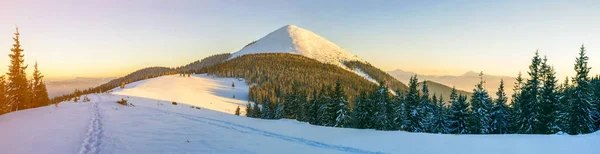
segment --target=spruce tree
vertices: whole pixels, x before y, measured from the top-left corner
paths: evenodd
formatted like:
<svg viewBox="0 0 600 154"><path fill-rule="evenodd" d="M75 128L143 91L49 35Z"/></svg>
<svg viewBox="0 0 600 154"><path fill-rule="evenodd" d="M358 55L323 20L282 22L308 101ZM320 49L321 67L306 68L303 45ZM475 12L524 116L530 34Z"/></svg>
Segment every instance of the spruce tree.
<svg viewBox="0 0 600 154"><path fill-rule="evenodd" d="M536 125L536 121L541 117L540 103L541 85L541 64L542 60L539 56L539 53L536 51L528 70L529 77L521 91L520 106L520 114L517 122L519 126L518 133L527 134L531 134L536 132L536 130L540 130L539 125Z"/></svg>
<svg viewBox="0 0 600 154"><path fill-rule="evenodd" d="M240 108L238 105L237 107L234 114L239 116L240 114Z"/></svg>
<svg viewBox="0 0 600 154"><path fill-rule="evenodd" d="M399 90L396 90L396 97L392 100L394 101L396 105L396 109L395 114L396 116L395 123L398 127L397 129L403 130L407 130L407 128L409 121L407 118L408 118L408 114L406 104L405 97L405 93L403 93Z"/></svg>
<svg viewBox="0 0 600 154"><path fill-rule="evenodd" d="M540 102L538 106L539 115L535 124L535 128L537 128L535 132L537 134L552 134L556 133L559 129L557 122L558 107L559 103L559 98L557 92L557 81L555 75L554 69L547 64L547 59L545 56L542 63L541 73L542 77L541 76L543 86L541 87Z"/></svg>
<svg viewBox="0 0 600 154"><path fill-rule="evenodd" d="M284 118L284 104L282 103L277 103L277 105L274 112L273 119L279 119Z"/></svg>
<svg viewBox="0 0 600 154"><path fill-rule="evenodd" d="M41 106L48 105L50 102L45 84L43 81L43 77L44 77L40 72L38 68L38 63L36 62L34 66L33 78L32 87L33 87L32 91L33 97L32 95L33 104L35 104L35 106Z"/></svg>
<svg viewBox="0 0 600 154"><path fill-rule="evenodd" d="M297 113L296 112L299 107L298 106L300 100L300 96L298 86L300 85L297 83L293 83L292 86L291 92L286 95L284 103L284 116L287 118L292 119L296 119L297 115L296 116Z"/></svg>
<svg viewBox="0 0 600 154"><path fill-rule="evenodd" d="M253 114L252 106L250 102L249 101L246 105L246 116L249 117L254 117Z"/></svg>
<svg viewBox="0 0 600 154"><path fill-rule="evenodd" d="M449 117L450 115L449 122L450 122L449 127L449 131L454 134L466 134L470 133L469 129L470 123L469 125L471 113L470 114L469 105L466 101L466 96L461 95L457 95L456 89L454 87L451 92L450 98L450 102L452 103L450 110Z"/></svg>
<svg viewBox="0 0 600 154"><path fill-rule="evenodd" d="M504 91L504 81L502 80L501 79L500 84L498 90L496 93L496 98L494 106L492 107L491 116L492 121L491 126L491 133L496 134L505 134L509 133L509 126L510 128L509 120L510 118L508 105L506 104L508 99L505 92Z"/></svg>
<svg viewBox="0 0 600 154"><path fill-rule="evenodd" d="M389 97L388 93L387 88L384 84L385 83L380 83L380 84L379 88L374 91L372 95L371 93L372 102L375 106L373 110L375 116L373 120L371 120L375 123L374 128L380 130L389 130L391 129L393 125L391 125L390 119L388 116L388 111Z"/></svg>
<svg viewBox="0 0 600 154"><path fill-rule="evenodd" d="M24 55L21 53L24 51L21 47L19 39L20 34L17 27L15 34L13 47L9 56L11 60L7 74L8 76L7 95L8 103L12 111L29 108L27 103L30 102L30 98L29 94L28 83L25 72L27 65L24 64Z"/></svg>
<svg viewBox="0 0 600 154"><path fill-rule="evenodd" d="M509 118L510 124L509 129L509 133L518 133L518 132L521 127L520 123L520 119L522 112L522 105L521 100L523 96L522 94L522 90L524 86L524 80L523 80L521 72L519 72L514 85L513 90L512 99L509 110Z"/></svg>
<svg viewBox="0 0 600 154"><path fill-rule="evenodd" d="M572 99L569 106L569 111L567 111L567 117L569 122L568 127L566 131L570 134L585 134L590 133L595 130L594 123L592 116L593 107L592 106L593 97L592 88L590 84L590 80L588 74L590 69L587 65L588 57L585 52L585 47L582 45L580 49L579 55L576 59L576 63L574 68L576 72L576 76L572 80L573 84Z"/></svg>
<svg viewBox="0 0 600 154"><path fill-rule="evenodd" d="M8 104L6 94L7 90L5 76L3 75L1 76L0 77L0 115L10 112L10 106L8 106Z"/></svg>
<svg viewBox="0 0 600 154"><path fill-rule="evenodd" d="M371 106L370 102L368 102L367 94L365 92L361 92L361 94L357 97L355 101L356 105L351 114L352 114L352 121L354 128L364 129L371 128L372 128L371 120L372 116L373 116L369 110L370 110Z"/></svg>
<svg viewBox="0 0 600 154"><path fill-rule="evenodd" d="M335 103L334 110L336 110L336 115L334 127L349 127L351 121L349 113L349 104L347 100L346 99L346 95L343 89L339 80L338 80L335 87L333 97L333 102Z"/></svg>
<svg viewBox="0 0 600 154"><path fill-rule="evenodd" d="M444 134L449 133L448 126L449 128L449 122L447 114L447 110L445 106L444 105L444 100L442 95L441 94L438 100L435 94L434 94L432 99L435 104L435 109L433 113L434 117L431 130L432 133Z"/></svg>
<svg viewBox="0 0 600 154"><path fill-rule="evenodd" d="M252 114L251 114L253 118L261 118L262 114L261 108L260 108L258 103L255 102L252 108Z"/></svg>
<svg viewBox="0 0 600 154"><path fill-rule="evenodd" d="M427 83L427 81L423 81L425 82L422 82L422 86L421 91L422 93L419 105L419 110L416 111L420 112L418 114L420 118L419 119L419 126L423 133L424 132L431 132L432 125L434 118L433 116L434 108L432 101L429 96L429 91Z"/></svg>
<svg viewBox="0 0 600 154"><path fill-rule="evenodd" d="M573 93L572 95L573 87L569 84L570 82L569 77L566 77L563 84L562 83L560 87L560 91L559 96L560 94L559 103L559 108L557 116L557 124L559 128L562 133L566 133L569 128L569 112L572 107L570 106L571 104Z"/></svg>
<svg viewBox="0 0 600 154"><path fill-rule="evenodd" d="M419 114L421 109L421 97L418 89L417 88L418 84L418 80L416 75L412 77L411 78L409 82L409 90L407 94L406 99L407 120L408 122L406 128L407 126L407 131L414 132L422 132L421 121L422 115Z"/></svg>
<svg viewBox="0 0 600 154"><path fill-rule="evenodd" d="M262 105L261 112L261 118L264 119L272 119L273 117L273 111L271 107L271 103L272 104L267 98L263 103Z"/></svg>
<svg viewBox="0 0 600 154"><path fill-rule="evenodd" d="M473 94L470 101L472 108L472 114L471 129L471 133L480 134L486 134L491 133L491 125L492 121L491 116L492 101L487 91L483 87L483 73L480 73L480 81L473 90Z"/></svg>

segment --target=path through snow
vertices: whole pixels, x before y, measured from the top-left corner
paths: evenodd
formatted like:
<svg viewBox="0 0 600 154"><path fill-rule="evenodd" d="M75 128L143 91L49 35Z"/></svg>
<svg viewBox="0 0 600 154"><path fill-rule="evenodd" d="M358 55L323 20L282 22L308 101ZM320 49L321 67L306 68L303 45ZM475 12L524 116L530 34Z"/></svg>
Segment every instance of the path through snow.
<svg viewBox="0 0 600 154"><path fill-rule="evenodd" d="M85 139L84 139L79 152L81 154L95 154L100 153L99 148L99 147L101 143L103 128L102 127L102 117L98 105L101 100L100 97L95 97L98 99L94 99L93 106L93 111L92 115L90 119L90 123L86 134Z"/></svg>

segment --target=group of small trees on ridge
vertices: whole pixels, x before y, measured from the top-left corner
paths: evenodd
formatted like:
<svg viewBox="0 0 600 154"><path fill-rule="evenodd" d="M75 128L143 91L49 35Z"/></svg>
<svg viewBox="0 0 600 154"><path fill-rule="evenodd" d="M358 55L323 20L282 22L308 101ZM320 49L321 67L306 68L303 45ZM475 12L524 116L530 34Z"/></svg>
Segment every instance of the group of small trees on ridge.
<svg viewBox="0 0 600 154"><path fill-rule="evenodd" d="M27 79L27 76L25 72L28 66L24 64L24 57L23 50L20 43L19 36L20 34L17 27L15 34L13 46L9 55L10 61L9 69L7 73L8 78L4 75L0 76L0 115L5 113L48 105L50 102L43 78L44 77L39 71L37 62L35 63L33 75L32 79Z"/></svg>
<svg viewBox="0 0 600 154"><path fill-rule="evenodd" d="M512 97L512 101L508 104L508 97L505 92L504 82L501 82L493 98L484 87L484 82L483 78L476 84L470 99L463 95L458 94L454 88L447 102L444 98L429 94L427 82L423 82L421 90L418 89L418 81L416 75L410 79L408 91L396 91L394 95L389 92L389 88L383 83L370 92L363 92L354 98L355 105L351 107L348 102L348 97L339 81L335 82L335 86L324 86L318 91L307 92L300 89L299 83L293 83L291 91L285 94L284 99L280 99L274 102L265 99L254 104L248 103L246 107L246 116L255 118L272 119L287 118L324 126L385 130L401 130L413 132L460 134L553 134L561 132L571 134L585 134L600 130L600 76L592 77L588 75L591 68L587 66L588 60L584 46L582 44L574 68L576 73L575 77L565 79L564 84L559 84L555 76L554 68L548 64L548 59L540 57L537 51L532 59L528 72L529 78L525 79L519 73Z"/></svg>

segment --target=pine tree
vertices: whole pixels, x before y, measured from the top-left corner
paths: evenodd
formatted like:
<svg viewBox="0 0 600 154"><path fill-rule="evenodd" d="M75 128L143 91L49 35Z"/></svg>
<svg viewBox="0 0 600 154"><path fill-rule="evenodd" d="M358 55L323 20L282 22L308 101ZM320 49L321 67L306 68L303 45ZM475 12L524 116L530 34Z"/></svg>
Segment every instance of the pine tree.
<svg viewBox="0 0 600 154"><path fill-rule="evenodd" d="M491 125L492 121L491 116L492 101L487 91L483 87L483 73L480 73L480 81L473 90L473 94L470 101L472 108L472 120L470 124L471 128L471 133L480 134L486 134L491 133Z"/></svg>
<svg viewBox="0 0 600 154"><path fill-rule="evenodd" d="M240 108L238 105L235 111L235 115L238 115L239 117L240 113Z"/></svg>
<svg viewBox="0 0 600 154"><path fill-rule="evenodd" d="M566 132L569 128L569 117L568 117L571 106L570 107L571 103L573 94L572 95L573 87L569 84L570 82L569 77L566 77L563 84L561 84L559 92L559 104L558 106L559 108L557 116L557 124L561 133L566 133Z"/></svg>
<svg viewBox="0 0 600 154"><path fill-rule="evenodd" d="M393 126L389 120L391 119L388 116L388 111L389 97L387 88L384 84L383 82L378 85L380 85L378 89L376 89L371 96L372 99L372 103L375 104L375 108L373 108L374 115L375 115L373 120L374 124L374 128L378 130L390 130Z"/></svg>
<svg viewBox="0 0 600 154"><path fill-rule="evenodd" d="M444 105L444 100L442 94L438 100L435 94L434 94L431 101L435 102L435 109L433 113L434 117L434 119L432 125L431 132L434 133L444 134L449 133L448 126L449 128L449 122L447 114L448 111Z"/></svg>
<svg viewBox="0 0 600 154"><path fill-rule="evenodd" d="M254 117L253 112L252 106L250 102L249 101L246 105L246 116L249 117Z"/></svg>
<svg viewBox="0 0 600 154"><path fill-rule="evenodd" d="M559 129L557 122L558 107L559 103L557 91L557 81L555 75L554 69L547 64L547 59L545 56L542 63L541 72L541 76L543 86L541 87L540 102L537 110L540 112L537 120L535 124L535 128L537 128L535 132L537 134L552 134L556 133Z"/></svg>
<svg viewBox="0 0 600 154"><path fill-rule="evenodd" d="M395 102L396 106L396 119L394 120L396 125L398 125L398 129L403 130L407 130L408 123L409 123L408 117L407 106L406 108L405 94L400 91L401 90L396 90L396 93L397 95L393 101Z"/></svg>
<svg viewBox="0 0 600 154"><path fill-rule="evenodd" d="M34 66L33 79L32 85L33 89L31 90L33 95L32 97L33 103L36 106L41 106L48 105L50 102L45 84L43 81L43 77L44 77L40 72L38 68L38 63L36 62Z"/></svg>
<svg viewBox="0 0 600 154"><path fill-rule="evenodd" d="M433 111L434 113L434 107L432 101L429 96L429 91L427 83L427 81L423 81L425 82L422 82L422 86L421 90L422 94L420 100L418 114L420 118L419 119L419 126L423 133L424 132L431 132L432 125L434 118Z"/></svg>
<svg viewBox="0 0 600 154"><path fill-rule="evenodd" d="M593 111L594 119L596 128L596 132L598 130L600 130L600 75L598 75L592 79L591 84L593 88L593 109L596 111Z"/></svg>
<svg viewBox="0 0 600 154"><path fill-rule="evenodd" d="M414 132L422 132L421 116L420 114L421 108L421 97L419 92L417 88L418 84L418 80L416 75L412 77L411 78L409 82L409 90L406 97L406 102L407 118L408 122L406 128L407 126L407 131Z"/></svg>
<svg viewBox="0 0 600 154"><path fill-rule="evenodd" d="M258 103L254 103L252 110L252 114L251 114L253 118L261 118L262 114L261 108L260 108Z"/></svg>
<svg viewBox="0 0 600 154"><path fill-rule="evenodd" d="M10 106L8 106L8 104L6 94L7 90L5 76L3 75L1 76L0 77L0 115L10 112Z"/></svg>
<svg viewBox="0 0 600 154"><path fill-rule="evenodd" d="M518 132L521 127L520 122L519 122L522 112L522 107L521 103L522 95L522 90L524 86L524 84L521 72L519 72L514 86L513 89L512 100L509 109L509 121L512 121L508 124L510 124L509 129L509 133L518 133Z"/></svg>
<svg viewBox="0 0 600 154"><path fill-rule="evenodd" d="M454 134L467 134L469 133L470 119L471 114L469 109L469 105L466 101L466 96L461 95L457 95L456 89L454 87L451 92L450 98L450 102L452 103L449 115L450 116L449 125L449 131Z"/></svg>
<svg viewBox="0 0 600 154"><path fill-rule="evenodd" d="M500 85L497 92L496 93L496 98L494 106L492 107L491 116L492 121L491 126L491 133L496 134L505 134L509 133L509 129L510 125L509 122L509 118L510 118L508 105L506 104L508 99L505 92L504 91L504 82L505 81L501 80Z"/></svg>
<svg viewBox="0 0 600 154"><path fill-rule="evenodd" d="M528 71L529 77L527 81L521 91L520 106L520 114L517 122L519 126L518 133L527 134L531 134L536 132L536 130L539 130L538 125L536 125L536 121L540 118L541 114L540 106L541 82L541 64L542 60L539 56L539 53L536 51Z"/></svg>
<svg viewBox="0 0 600 154"><path fill-rule="evenodd" d="M263 103L262 105L261 112L261 118L264 119L272 119L273 117L273 112L271 111L273 111L271 107L271 104L267 98Z"/></svg>
<svg viewBox="0 0 600 154"><path fill-rule="evenodd" d="M336 105L333 110L336 110L336 116L335 123L334 127L349 127L351 121L349 113L349 104L347 100L346 99L346 95L344 91L341 86L341 84L338 79L335 87L333 97L333 101Z"/></svg>
<svg viewBox="0 0 600 154"><path fill-rule="evenodd" d="M368 97L365 92L361 92L361 94L357 97L355 102L356 104L355 108L353 109L351 113L352 117L352 121L354 128L364 129L371 128L372 124L371 123L371 117L373 116L369 110L371 105L368 101Z"/></svg>
<svg viewBox="0 0 600 154"><path fill-rule="evenodd" d="M299 88L298 90L299 85L298 83L294 83L293 85L292 83L292 88L290 93L286 95L284 105L284 117L291 119L296 119L297 117L297 110L299 109L299 105L301 97L300 95Z"/></svg>
<svg viewBox="0 0 600 154"><path fill-rule="evenodd" d="M277 108L276 106L274 114L273 119L280 119L285 117L283 117L284 113L284 104L282 103L277 103Z"/></svg>
<svg viewBox="0 0 600 154"><path fill-rule="evenodd" d="M21 47L19 39L20 34L17 27L15 34L14 32L15 36L13 39L15 42L11 51L12 52L9 56L11 60L11 64L9 65L8 74L7 72L8 77L7 94L8 103L11 109L11 111L15 111L20 109L24 109L29 108L26 103L30 101L29 91L28 87L28 83L25 72L27 65L23 64L24 60L22 52L25 51Z"/></svg>
<svg viewBox="0 0 600 154"><path fill-rule="evenodd" d="M577 74L572 80L573 84L573 89L570 103L567 117L569 122L568 127L566 131L570 134L583 134L590 133L595 130L594 126L594 122L592 116L593 112L592 101L593 101L592 90L588 74L590 69L587 65L588 58L585 52L585 47L582 45L580 49L579 55L576 59L575 70Z"/></svg>

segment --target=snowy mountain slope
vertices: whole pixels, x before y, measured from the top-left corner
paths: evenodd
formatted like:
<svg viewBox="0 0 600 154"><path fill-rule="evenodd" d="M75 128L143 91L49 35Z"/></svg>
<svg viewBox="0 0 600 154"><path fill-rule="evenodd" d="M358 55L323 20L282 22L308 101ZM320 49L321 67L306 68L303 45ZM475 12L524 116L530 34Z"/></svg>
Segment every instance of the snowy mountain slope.
<svg viewBox="0 0 600 154"><path fill-rule="evenodd" d="M264 37L246 46L237 52L233 53L230 59L248 54L265 53L286 53L302 55L306 57L314 59L324 63L329 63L343 67L342 61L364 61L328 40L312 32L293 25L287 25L270 33Z"/></svg>
<svg viewBox="0 0 600 154"><path fill-rule="evenodd" d="M291 120L267 120L242 117L206 109L195 109L185 105L171 105L169 101L109 94L88 95L92 102L84 103L62 102L59 107L51 106L43 107L15 112L0 116L0 149L5 153L419 153L430 154L447 153L476 154L480 153L499 154L509 153L520 154L542 153L547 154L566 154L570 153L587 154L595 154L600 148L596 145L600 140L600 133L575 136L545 135L450 135L415 133L396 131L382 131L338 128L315 126ZM115 101L122 98L128 99L136 107L129 107L116 104ZM203 100L202 95L198 95L198 100ZM37 146L31 149L32 144ZM170 89L174 91L181 91L176 89Z"/></svg>
<svg viewBox="0 0 600 154"><path fill-rule="evenodd" d="M237 106L240 106L242 112L245 112L245 107L248 102L248 96L249 88L245 81L232 78L214 78L205 74L196 74L189 77L184 77L177 75L169 75L147 80L140 81L125 85L125 89L116 88L113 90L113 94L142 97L159 100L169 101L173 101L199 107L206 108L217 111L233 114ZM231 86L233 82L234 87Z"/></svg>

